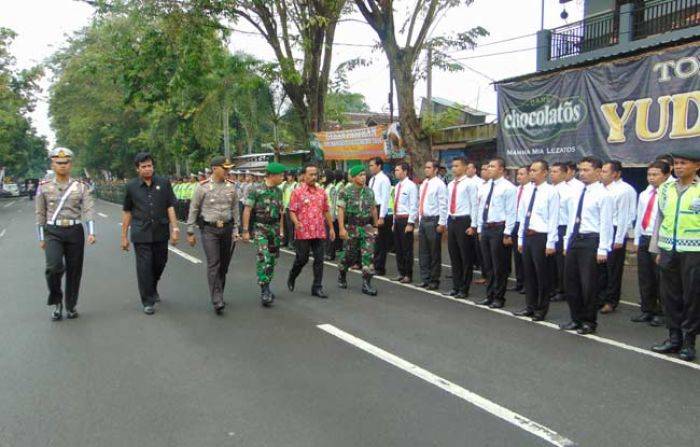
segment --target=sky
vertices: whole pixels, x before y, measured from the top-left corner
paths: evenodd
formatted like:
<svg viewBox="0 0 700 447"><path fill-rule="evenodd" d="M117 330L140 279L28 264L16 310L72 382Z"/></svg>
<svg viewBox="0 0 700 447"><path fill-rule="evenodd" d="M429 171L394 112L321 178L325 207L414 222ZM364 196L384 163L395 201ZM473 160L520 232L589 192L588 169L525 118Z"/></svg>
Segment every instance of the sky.
<svg viewBox="0 0 700 447"><path fill-rule="evenodd" d="M491 82L535 71L536 44L535 33L540 29L542 0L475 0L471 6L455 9L443 17L434 29L434 36L483 26L490 35L479 39L477 49L457 52L451 55L469 68L456 73L433 71L433 96L445 98L493 114L488 120L495 119L497 97ZM12 47L18 68L28 68L41 62L63 46L68 36L88 25L93 17L93 7L75 0L0 0L0 26L14 30L18 35ZM379 50L354 46L337 45L333 55L334 66L360 56L373 60L372 66L358 68L349 73L349 90L363 94L372 111L388 112L389 75L385 55ZM377 41L376 34L358 15L339 24L336 35L336 43L373 44ZM229 41L229 48L234 52L243 51L264 60L274 60L273 52L260 36L234 32ZM43 92L31 119L38 133L47 137L51 145L56 144L48 113L48 90L51 78L47 76L42 83ZM545 0L544 28L552 28L566 24L560 17L563 7L558 0ZM582 0L574 0L565 6L569 13L568 24L581 18ZM426 83L420 80L416 85L416 102L426 95ZM244 30L253 30L252 26L242 22L232 26ZM411 4L413 0L395 0L395 5Z"/></svg>

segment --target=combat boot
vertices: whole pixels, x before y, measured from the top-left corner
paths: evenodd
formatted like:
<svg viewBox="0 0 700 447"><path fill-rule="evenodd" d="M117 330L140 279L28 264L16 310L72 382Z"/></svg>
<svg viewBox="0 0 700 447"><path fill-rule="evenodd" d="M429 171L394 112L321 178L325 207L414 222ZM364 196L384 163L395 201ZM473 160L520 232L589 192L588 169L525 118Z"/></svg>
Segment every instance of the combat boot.
<svg viewBox="0 0 700 447"><path fill-rule="evenodd" d="M53 312L51 317L52 321L58 321L62 320L63 316L63 305L61 304L56 304Z"/></svg>
<svg viewBox="0 0 700 447"><path fill-rule="evenodd" d="M272 306L272 305L274 298L271 291L270 292L269 284L266 284L261 286L261 303L264 307L268 307Z"/></svg>
<svg viewBox="0 0 700 447"><path fill-rule="evenodd" d="M366 277L368 278L363 278L362 291L362 293L368 295L372 296L376 296L377 294L377 290L371 286L371 277Z"/></svg>
<svg viewBox="0 0 700 447"><path fill-rule="evenodd" d="M338 281L338 287L342 289L347 289L347 271L345 271L341 270L340 272L339 270Z"/></svg>
<svg viewBox="0 0 700 447"><path fill-rule="evenodd" d="M683 345L679 353L680 360L689 361L693 361L696 357L695 341L696 337L694 336L690 336L686 335L683 342Z"/></svg>

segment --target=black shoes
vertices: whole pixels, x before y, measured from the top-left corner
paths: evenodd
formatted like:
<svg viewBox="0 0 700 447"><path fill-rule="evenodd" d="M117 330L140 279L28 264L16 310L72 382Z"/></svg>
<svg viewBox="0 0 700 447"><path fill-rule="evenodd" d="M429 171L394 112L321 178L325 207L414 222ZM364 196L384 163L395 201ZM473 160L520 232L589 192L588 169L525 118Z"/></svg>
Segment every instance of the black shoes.
<svg viewBox="0 0 700 447"><path fill-rule="evenodd" d="M404 277L403 275L399 275L396 277L391 279L392 281L397 282L401 281Z"/></svg>
<svg viewBox="0 0 700 447"><path fill-rule="evenodd" d="M408 276L405 276L399 280L400 283L405 284L409 284L412 282L412 278Z"/></svg>
<svg viewBox="0 0 700 447"><path fill-rule="evenodd" d="M431 282L426 288L427 290L434 291L438 290L439 286L439 283L437 282Z"/></svg>
<svg viewBox="0 0 700 447"><path fill-rule="evenodd" d="M488 306L489 308L494 309L499 309L504 307L505 301L501 300L495 300L490 304Z"/></svg>
<svg viewBox="0 0 700 447"><path fill-rule="evenodd" d="M513 312L514 317L515 316L522 317L531 317L535 314L534 313L531 309L525 308L518 311Z"/></svg>
<svg viewBox="0 0 700 447"><path fill-rule="evenodd" d="M659 344L652 346L651 349L653 352L666 354L671 353L678 353L681 349L681 343L676 340L667 339L663 342Z"/></svg>
<svg viewBox="0 0 700 447"><path fill-rule="evenodd" d="M486 298L475 303L478 305L483 306L490 306L493 302L493 300L489 298Z"/></svg>
<svg viewBox="0 0 700 447"><path fill-rule="evenodd" d="M679 357L683 360L688 362L693 361L696 357L695 340L695 336L689 337L684 340L683 345L679 353Z"/></svg>
<svg viewBox="0 0 700 447"><path fill-rule="evenodd" d="M386 275L386 271L384 270L375 270L374 275L375 276L384 276Z"/></svg>
<svg viewBox="0 0 700 447"><path fill-rule="evenodd" d="M446 296L454 297L460 293L461 292L456 289L452 289L449 291L445 291L441 293Z"/></svg>
<svg viewBox="0 0 700 447"><path fill-rule="evenodd" d="M338 287L342 289L347 289L347 271L339 271L338 280Z"/></svg>
<svg viewBox="0 0 700 447"><path fill-rule="evenodd" d="M586 335L595 333L596 329L594 325L589 323L583 323L580 328L575 331L580 335Z"/></svg>
<svg viewBox="0 0 700 447"><path fill-rule="evenodd" d="M545 319L545 315L535 313L535 314L532 315L532 321L535 322L544 321Z"/></svg>
<svg viewBox="0 0 700 447"><path fill-rule="evenodd" d="M648 312L644 312L639 315L635 316L631 318L631 321L637 323L647 323L651 321L653 319L654 315Z"/></svg>
<svg viewBox="0 0 700 447"><path fill-rule="evenodd" d="M219 302L221 303L216 303L214 306L214 310L217 315L222 315L224 310L226 306L225 302Z"/></svg>
<svg viewBox="0 0 700 447"><path fill-rule="evenodd" d="M655 327L660 327L665 325L665 318L662 316L658 315L654 315L650 322L649 323L650 326Z"/></svg>
<svg viewBox="0 0 700 447"><path fill-rule="evenodd" d="M294 278L290 276L289 277L287 281L287 285L290 292L293 292L295 287L295 278Z"/></svg>
<svg viewBox="0 0 700 447"><path fill-rule="evenodd" d="M155 309L154 306L150 305L147 305L146 307L145 305L143 310L146 315L152 315L155 313Z"/></svg>
<svg viewBox="0 0 700 447"><path fill-rule="evenodd" d="M317 288L319 289L312 290L312 296L315 296L323 299L327 299L328 297L328 296L322 288Z"/></svg>
<svg viewBox="0 0 700 447"><path fill-rule="evenodd" d="M77 319L79 316L78 311L74 309L70 310L69 309L66 313L66 318L69 319Z"/></svg>
<svg viewBox="0 0 700 447"><path fill-rule="evenodd" d="M573 331L578 329L582 326L578 323L573 321L570 321L570 322L558 325L560 330L569 331Z"/></svg>
<svg viewBox="0 0 700 447"><path fill-rule="evenodd" d="M52 314L51 319L53 321L58 321L62 320L63 316L62 311L63 307L62 304L57 304Z"/></svg>
<svg viewBox="0 0 700 447"><path fill-rule="evenodd" d="M371 278L367 278L363 279L362 289L362 293L371 296L376 296L377 294L377 290L371 286Z"/></svg>
<svg viewBox="0 0 700 447"><path fill-rule="evenodd" d="M417 284L417 287L424 288L425 288L429 287L430 283L425 281L424 281Z"/></svg>
<svg viewBox="0 0 700 447"><path fill-rule="evenodd" d="M561 302L566 301L566 297L565 295L561 293L557 293L550 298L550 302Z"/></svg>
<svg viewBox="0 0 700 447"><path fill-rule="evenodd" d="M266 284L261 286L261 303L263 307L271 307L273 303L274 299L274 295L272 293L270 289L269 284Z"/></svg>

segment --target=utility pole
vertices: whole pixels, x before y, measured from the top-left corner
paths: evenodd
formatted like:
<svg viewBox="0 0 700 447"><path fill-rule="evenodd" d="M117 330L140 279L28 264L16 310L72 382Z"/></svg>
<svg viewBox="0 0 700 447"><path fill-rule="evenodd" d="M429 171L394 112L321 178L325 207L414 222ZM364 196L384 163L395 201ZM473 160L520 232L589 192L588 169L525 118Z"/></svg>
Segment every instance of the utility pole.
<svg viewBox="0 0 700 447"><path fill-rule="evenodd" d="M544 18L545 4L545 0L541 0L541 19L540 30L544 30Z"/></svg>

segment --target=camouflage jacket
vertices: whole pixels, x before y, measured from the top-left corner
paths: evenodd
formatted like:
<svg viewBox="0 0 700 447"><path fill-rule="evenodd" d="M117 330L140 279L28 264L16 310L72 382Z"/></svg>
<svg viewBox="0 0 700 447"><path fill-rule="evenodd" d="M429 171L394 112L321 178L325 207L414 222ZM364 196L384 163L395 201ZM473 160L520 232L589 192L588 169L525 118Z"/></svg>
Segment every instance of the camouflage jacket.
<svg viewBox="0 0 700 447"><path fill-rule="evenodd" d="M372 214L372 208L376 206L376 204L373 191L367 187L360 188L352 184L339 191L337 199L337 206L344 208L346 216L350 216L362 218L371 218Z"/></svg>
<svg viewBox="0 0 700 447"><path fill-rule="evenodd" d="M256 223L271 224L279 222L283 207L282 202L282 191L276 187L268 187L264 183L252 185L249 189L244 204L251 208L251 222Z"/></svg>

